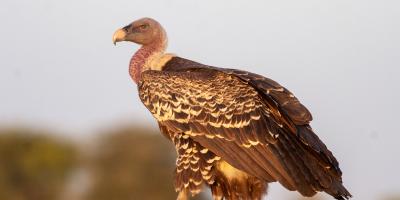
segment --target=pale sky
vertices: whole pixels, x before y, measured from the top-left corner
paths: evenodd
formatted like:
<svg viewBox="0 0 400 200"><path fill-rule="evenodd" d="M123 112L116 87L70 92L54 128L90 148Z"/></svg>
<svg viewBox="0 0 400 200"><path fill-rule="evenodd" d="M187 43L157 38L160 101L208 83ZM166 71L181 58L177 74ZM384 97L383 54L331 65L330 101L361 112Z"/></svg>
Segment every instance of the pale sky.
<svg viewBox="0 0 400 200"><path fill-rule="evenodd" d="M400 0L283 0L279 1L255 0L250 1L182 0L133 0L127 1L83 0L2 0L0 11L1 30L0 35L0 125L25 124L62 130L69 137L92 134L96 129L119 123L139 123L155 127L155 121L138 99L136 87L128 75L128 63L132 54L139 48L135 45L124 43L114 47L110 39L114 31L139 18L152 16L163 24L169 36L169 51L183 57L215 66L245 69L274 79L292 91L313 113L314 119L312 126L338 159L344 172L344 183L357 200L375 200L386 194L400 193L400 155L398 123L400 110L400 79ZM269 199L278 199L292 195L274 184Z"/></svg>

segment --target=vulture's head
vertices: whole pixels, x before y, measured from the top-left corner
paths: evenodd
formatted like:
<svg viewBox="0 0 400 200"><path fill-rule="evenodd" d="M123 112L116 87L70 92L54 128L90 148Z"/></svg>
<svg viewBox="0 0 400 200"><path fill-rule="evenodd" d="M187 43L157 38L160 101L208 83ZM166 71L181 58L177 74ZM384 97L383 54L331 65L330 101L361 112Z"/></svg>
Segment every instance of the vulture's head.
<svg viewBox="0 0 400 200"><path fill-rule="evenodd" d="M166 42L167 38L166 39L166 34L163 28L156 20L149 18L143 18L138 20L137 20L126 26L116 31L113 36L113 43L115 44L122 41L128 41L136 43L142 45L150 45L154 43L160 43Z"/></svg>

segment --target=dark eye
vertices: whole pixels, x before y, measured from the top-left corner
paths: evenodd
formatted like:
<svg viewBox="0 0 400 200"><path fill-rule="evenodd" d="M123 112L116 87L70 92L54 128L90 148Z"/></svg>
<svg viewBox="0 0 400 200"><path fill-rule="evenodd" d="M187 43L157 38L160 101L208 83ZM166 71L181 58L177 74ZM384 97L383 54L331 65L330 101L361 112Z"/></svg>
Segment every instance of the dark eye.
<svg viewBox="0 0 400 200"><path fill-rule="evenodd" d="M140 28L138 29L142 30L146 30L149 26L148 24L145 24L138 27Z"/></svg>

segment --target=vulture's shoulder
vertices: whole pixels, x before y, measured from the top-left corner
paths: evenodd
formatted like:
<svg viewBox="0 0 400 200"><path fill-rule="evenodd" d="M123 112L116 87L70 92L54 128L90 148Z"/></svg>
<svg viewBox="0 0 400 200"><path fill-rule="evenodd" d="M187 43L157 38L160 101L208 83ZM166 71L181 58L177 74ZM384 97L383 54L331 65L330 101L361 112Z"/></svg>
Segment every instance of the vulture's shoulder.
<svg viewBox="0 0 400 200"><path fill-rule="evenodd" d="M299 125L307 125L312 120L312 116L308 109L302 104L300 102L290 91L273 80L257 74L241 70L224 68L219 68L211 66L206 65L186 59L178 57L174 57L164 65L163 71L180 72L186 71L189 72L195 72L194 75L198 78L207 77L211 77L218 72L222 72L229 75L235 76L239 78L244 82L251 86L258 91L263 98L268 98L273 100L277 105L290 119L294 124Z"/></svg>

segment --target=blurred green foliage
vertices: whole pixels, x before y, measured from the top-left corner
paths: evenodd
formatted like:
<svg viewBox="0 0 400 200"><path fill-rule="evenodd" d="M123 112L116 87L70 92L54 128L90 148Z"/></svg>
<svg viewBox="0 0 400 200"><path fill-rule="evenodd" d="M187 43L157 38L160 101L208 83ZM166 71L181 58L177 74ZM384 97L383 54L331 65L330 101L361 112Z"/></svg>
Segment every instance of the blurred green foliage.
<svg viewBox="0 0 400 200"><path fill-rule="evenodd" d="M73 146L67 143L48 137L48 133L45 134L35 131L23 129L0 130L0 199L15 200L50 200L57 199L64 186L69 173L73 168L76 161L76 153Z"/></svg>
<svg viewBox="0 0 400 200"><path fill-rule="evenodd" d="M387 195L388 196L382 199L384 200L400 200L400 195Z"/></svg>
<svg viewBox="0 0 400 200"><path fill-rule="evenodd" d="M155 200L176 199L176 195L173 185L173 172L175 165L175 151L172 143L157 131L149 131L149 129L131 127L111 131L103 135L100 139L92 159L91 170L94 182L87 196L87 200L108 200L112 199L121 200Z"/></svg>
<svg viewBox="0 0 400 200"><path fill-rule="evenodd" d="M153 134L143 129L121 129L104 135L100 140L97 146L91 167L94 178L93 186L89 192L88 200L103 200L116 199L120 200L143 199L171 199L175 196L172 184L172 176L173 164L171 154L168 153L172 151L171 146L168 146L160 135Z"/></svg>
<svg viewBox="0 0 400 200"><path fill-rule="evenodd" d="M59 138L51 137L55 133L33 129L16 128L12 129L0 129L0 200L124 200L161 200L176 199L176 193L173 186L173 171L175 167L175 152L173 144L160 134L158 130L143 128L138 126L122 127L99 133L100 137L93 141L93 138L87 138L86 142L76 145ZM400 200L399 195L393 194L379 199L388 200ZM76 178L77 171L84 172L88 180ZM332 199L318 194L313 198L297 198L300 199ZM84 193L70 198L68 192L80 192ZM212 199L204 195L197 195L195 199ZM76 186L70 191L66 189L71 185ZM83 187L85 181L89 181L87 187ZM210 191L206 187L204 191Z"/></svg>

